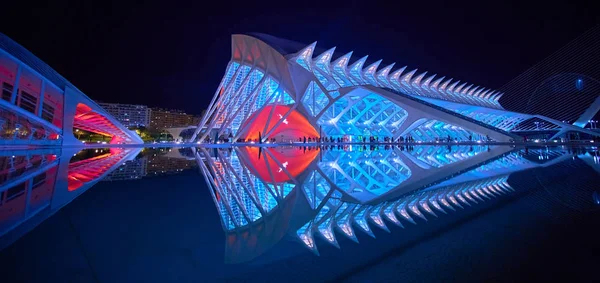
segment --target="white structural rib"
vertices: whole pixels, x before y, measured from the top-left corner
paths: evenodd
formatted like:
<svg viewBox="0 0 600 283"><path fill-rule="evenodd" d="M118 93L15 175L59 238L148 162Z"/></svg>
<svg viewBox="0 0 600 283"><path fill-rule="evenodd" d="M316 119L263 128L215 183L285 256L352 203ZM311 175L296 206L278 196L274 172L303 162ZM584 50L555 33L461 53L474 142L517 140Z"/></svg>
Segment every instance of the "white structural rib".
<svg viewBox="0 0 600 283"><path fill-rule="evenodd" d="M379 86L375 77L376 72L378 67L382 61L383 60L379 60L369 65L369 66L363 69L363 76L368 84L370 84L374 86Z"/></svg>
<svg viewBox="0 0 600 283"><path fill-rule="evenodd" d="M295 53L295 61L310 71L314 68L325 74L333 77L340 87L356 85L370 85L389 88L415 96L421 96L461 103L499 109L503 109L498 101L501 96L490 96L493 92L466 82L454 81L445 77L435 79L436 75L432 75L426 78L426 71L416 75L417 69L405 73L406 66L392 72L394 64L390 64L380 69L381 59L365 67L368 56L364 56L348 66L350 60L353 53L349 52L330 63L335 47L320 54L316 58L312 58L316 42Z"/></svg>
<svg viewBox="0 0 600 283"><path fill-rule="evenodd" d="M379 84L390 88L393 88L388 78L389 73L395 64L396 63L393 63L385 67L378 72L377 71L376 77Z"/></svg>
<svg viewBox="0 0 600 283"><path fill-rule="evenodd" d="M362 68L364 64L368 57L368 54L352 64L349 68L349 72L350 76L356 80L357 80L358 84L365 84L365 80L362 76Z"/></svg>
<svg viewBox="0 0 600 283"><path fill-rule="evenodd" d="M311 71L312 59L313 53L317 43L316 41L314 42L303 49L301 50L295 58L295 60L297 63Z"/></svg>
<svg viewBox="0 0 600 283"><path fill-rule="evenodd" d="M334 47L324 52L317 57L313 61L316 67L322 71L329 75L331 75L330 66L330 61L336 48L337 47Z"/></svg>

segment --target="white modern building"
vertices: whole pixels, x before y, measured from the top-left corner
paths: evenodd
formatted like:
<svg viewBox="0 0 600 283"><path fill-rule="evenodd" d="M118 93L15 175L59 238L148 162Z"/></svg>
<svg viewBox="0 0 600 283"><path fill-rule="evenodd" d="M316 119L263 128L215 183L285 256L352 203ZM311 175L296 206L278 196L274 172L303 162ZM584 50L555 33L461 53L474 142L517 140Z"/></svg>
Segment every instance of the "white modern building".
<svg viewBox="0 0 600 283"><path fill-rule="evenodd" d="M106 111L49 66L26 49L3 34L0 34L0 82L1 90L0 109L0 146L18 146L79 145L83 144L73 135L74 129L80 129L109 137L114 144L140 144L144 141L134 132L129 130Z"/></svg>
<svg viewBox="0 0 600 283"><path fill-rule="evenodd" d="M572 124L535 113L519 113L505 110L500 103L503 93L484 87L422 70L410 69L406 66L397 68L395 63L382 64L382 60L370 62L368 56L354 57L352 52L336 53L335 47L316 53L316 42L302 48L294 48L288 41L264 34L243 35L237 34L232 36L232 56L221 82L191 141L214 140L213 130L217 130L216 138L226 137L235 140L265 140L272 139L287 141L308 138L332 138L345 141L358 142L409 137L415 141L454 140L492 140L502 142L521 140L523 135L539 132L547 133L547 139L559 139L575 132L578 136L597 137L600 133L587 129L579 124ZM581 115L586 117L600 109L600 98Z"/></svg>

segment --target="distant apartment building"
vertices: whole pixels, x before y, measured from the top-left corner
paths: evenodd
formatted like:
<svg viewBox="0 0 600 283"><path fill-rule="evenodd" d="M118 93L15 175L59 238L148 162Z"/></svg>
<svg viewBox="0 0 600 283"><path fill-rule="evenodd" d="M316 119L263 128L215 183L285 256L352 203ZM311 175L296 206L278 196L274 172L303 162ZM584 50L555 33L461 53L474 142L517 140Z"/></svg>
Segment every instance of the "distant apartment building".
<svg viewBox="0 0 600 283"><path fill-rule="evenodd" d="M200 121L200 116L188 114L180 110L176 110L156 108L152 108L150 116L150 127L157 129L174 128L192 126L197 126Z"/></svg>
<svg viewBox="0 0 600 283"><path fill-rule="evenodd" d="M113 116L127 128L144 126L142 127L148 127L150 123L150 109L145 105L126 104L114 103L98 103L100 106Z"/></svg>
<svg viewBox="0 0 600 283"><path fill-rule="evenodd" d="M146 172L148 176L154 176L176 174L189 169L196 168L197 164L195 158L185 158L187 154L182 155L182 149L173 148L169 149L161 148L148 153L148 160Z"/></svg>
<svg viewBox="0 0 600 283"><path fill-rule="evenodd" d="M124 162L120 167L116 169L104 178L103 181L112 181L135 180L140 179L147 175L147 165L148 161L147 157L141 157L135 159Z"/></svg>

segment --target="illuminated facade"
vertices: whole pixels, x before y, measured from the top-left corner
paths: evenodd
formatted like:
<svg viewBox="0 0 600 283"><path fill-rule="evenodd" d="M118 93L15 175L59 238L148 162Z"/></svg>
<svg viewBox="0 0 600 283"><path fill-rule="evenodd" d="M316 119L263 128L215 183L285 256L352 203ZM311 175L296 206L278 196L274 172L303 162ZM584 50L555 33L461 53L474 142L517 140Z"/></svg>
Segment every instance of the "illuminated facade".
<svg viewBox="0 0 600 283"><path fill-rule="evenodd" d="M100 106L115 118L123 125L128 128L135 127L148 127L150 123L150 109L145 105L124 104L116 103L99 103Z"/></svg>
<svg viewBox="0 0 600 283"><path fill-rule="evenodd" d="M0 83L1 89L0 110L0 146L72 145L81 144L72 133L74 128L83 130L110 137L112 143L144 143L139 136L126 128L113 117L64 78L34 55L21 46L4 35L0 33Z"/></svg>
<svg viewBox="0 0 600 283"><path fill-rule="evenodd" d="M199 121L199 117L192 115L186 113L180 110L172 110L157 108L150 108L150 120L149 127L156 129L163 130L169 128L173 128L188 127L193 125L197 125Z"/></svg>
<svg viewBox="0 0 600 283"><path fill-rule="evenodd" d="M80 150L76 148L56 149L41 148L37 149L0 151L0 238L9 233L24 234L40 222L36 218L47 218L98 182L110 174L122 164L133 160L142 149L90 149ZM0 251L19 237L13 236L7 241L0 241ZM31 219L33 220L33 224L27 222ZM21 225L26 226L17 229Z"/></svg>
<svg viewBox="0 0 600 283"><path fill-rule="evenodd" d="M232 35L232 56L221 82L191 141L207 141L225 137L234 140L261 140L296 141L300 139L326 137L351 142L390 139L396 140L402 137L410 137L416 141L453 140L491 140L505 142L522 138L516 134L540 131L550 131L548 139L557 139L570 132L578 132L597 137L599 133L541 115L512 112L504 109L499 101L503 93L424 71L410 70L405 67L394 69L395 64L381 65L382 60L367 64L367 55L351 62L352 52L342 55L334 53L335 47L315 55L316 43L292 51L281 44L280 40L270 35Z"/></svg>
<svg viewBox="0 0 600 283"><path fill-rule="evenodd" d="M418 145L413 148L397 147L382 149L348 145L344 149L330 150L319 147L253 147L228 150L210 150L199 148L196 157L201 172L205 178L218 211L226 237L226 262L237 263L249 260L263 253L287 235L292 235L304 246L318 255L316 238L339 248L337 238L341 235L358 243L358 232L375 238L374 228L389 232L388 224L403 228L407 225L423 225L431 219L463 210L475 210L531 187L528 182L511 181L511 176L517 175L532 179L536 187L540 178L536 172L557 166L572 166L577 163L583 176L598 169L597 153L583 151L576 154L565 149L518 149L496 146L452 146Z"/></svg>

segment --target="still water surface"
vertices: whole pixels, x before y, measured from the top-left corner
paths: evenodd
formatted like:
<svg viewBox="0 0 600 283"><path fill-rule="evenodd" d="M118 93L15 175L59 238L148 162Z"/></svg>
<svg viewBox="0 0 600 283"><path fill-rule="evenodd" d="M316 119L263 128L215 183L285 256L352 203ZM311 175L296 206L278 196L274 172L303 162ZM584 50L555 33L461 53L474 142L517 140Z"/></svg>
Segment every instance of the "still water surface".
<svg viewBox="0 0 600 283"><path fill-rule="evenodd" d="M323 147L239 147L219 149L195 148L159 148L48 149L0 152L0 275L9 281L42 282L288 281L477 281L493 279L593 279L600 245L594 232L598 223L600 158L596 148L543 147L535 148L484 145L472 146L361 146Z"/></svg>

